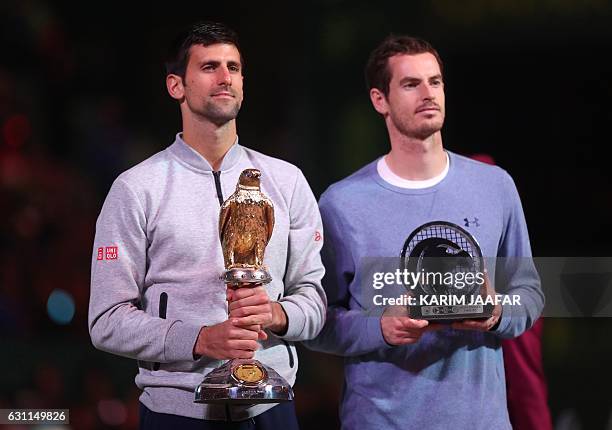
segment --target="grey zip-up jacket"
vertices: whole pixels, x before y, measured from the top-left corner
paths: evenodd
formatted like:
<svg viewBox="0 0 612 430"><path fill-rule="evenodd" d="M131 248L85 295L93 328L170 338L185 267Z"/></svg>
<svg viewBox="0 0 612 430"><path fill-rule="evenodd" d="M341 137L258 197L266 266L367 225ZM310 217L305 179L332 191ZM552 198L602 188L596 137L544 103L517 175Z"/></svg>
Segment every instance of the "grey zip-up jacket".
<svg viewBox="0 0 612 430"><path fill-rule="evenodd" d="M194 360L192 351L201 327L217 324L227 319L226 287L218 277L225 271L218 230L220 202L234 192L240 173L247 168L257 168L262 172L261 189L274 203L275 227L263 258L274 280L265 286L271 299L280 301L288 317L288 330L282 337L270 333L254 357L272 367L293 385L298 365L294 342L315 338L325 320L326 299L321 284L324 269L319 255L322 243L322 224L315 197L300 170L291 164L234 144L224 158L219 172L215 172L204 158L184 142L179 133L172 145L123 173L113 183L97 221L93 252L89 312L89 331L93 344L98 349L138 360L137 386L142 389L141 402L153 411L197 418L242 420L262 413L274 404L228 407L193 403L194 391L206 374L224 362L207 357Z"/></svg>

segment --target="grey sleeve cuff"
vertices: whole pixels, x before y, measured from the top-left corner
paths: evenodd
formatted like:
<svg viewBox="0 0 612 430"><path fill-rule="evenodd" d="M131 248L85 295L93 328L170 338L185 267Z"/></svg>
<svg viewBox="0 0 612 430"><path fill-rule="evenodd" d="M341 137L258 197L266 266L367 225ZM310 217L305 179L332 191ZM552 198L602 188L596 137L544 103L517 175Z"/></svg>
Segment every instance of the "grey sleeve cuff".
<svg viewBox="0 0 612 430"><path fill-rule="evenodd" d="M299 306L292 302L287 300L281 300L280 303L287 316L287 331L282 335L276 335L277 337L291 340L300 338L304 330L306 322L306 316Z"/></svg>
<svg viewBox="0 0 612 430"><path fill-rule="evenodd" d="M201 328L201 326L188 324L185 323L180 320L176 320L172 324L167 332L164 344L164 362L187 361L194 361L193 349Z"/></svg>

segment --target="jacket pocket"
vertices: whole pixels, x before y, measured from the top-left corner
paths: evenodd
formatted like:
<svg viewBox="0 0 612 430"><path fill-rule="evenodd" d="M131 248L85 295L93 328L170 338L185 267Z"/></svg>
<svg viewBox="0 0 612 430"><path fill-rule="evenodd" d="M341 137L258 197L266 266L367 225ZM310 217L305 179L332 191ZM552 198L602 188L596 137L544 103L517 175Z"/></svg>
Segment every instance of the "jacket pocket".
<svg viewBox="0 0 612 430"><path fill-rule="evenodd" d="M163 319L167 319L166 318L168 295L165 291L160 294L160 298L158 312L158 316ZM157 371L160 367L160 363L156 361L153 365L153 370Z"/></svg>

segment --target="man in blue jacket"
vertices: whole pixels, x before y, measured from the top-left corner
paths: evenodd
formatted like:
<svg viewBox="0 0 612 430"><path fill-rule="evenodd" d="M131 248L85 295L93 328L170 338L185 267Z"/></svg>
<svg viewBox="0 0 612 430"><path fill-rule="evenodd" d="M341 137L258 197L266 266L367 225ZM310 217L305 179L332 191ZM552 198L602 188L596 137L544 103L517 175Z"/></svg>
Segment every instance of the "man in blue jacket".
<svg viewBox="0 0 612 430"><path fill-rule="evenodd" d="M314 349L345 356L345 381L340 412L343 429L394 429L407 428L430 429L511 429L507 409L501 339L515 337L529 328L541 313L544 300L537 273L532 264L516 264L520 259L529 261L531 254L527 229L518 193L511 177L502 169L474 161L444 149L441 131L445 116L445 99L442 63L436 50L424 40L403 36L390 36L372 52L365 70L372 105L385 121L391 146L389 153L332 186L322 195L319 204L324 224L325 238L323 257L327 272L323 282L329 301L327 322L318 338L308 345ZM493 277L496 267L487 267L498 291L519 298L520 306L497 304L490 319L463 320L448 326L410 318L403 307L388 307L382 310L367 299L373 282L362 274L369 257L397 257L408 235L421 224L436 220L448 221L462 226L477 239L489 265L497 265L498 280Z"/></svg>

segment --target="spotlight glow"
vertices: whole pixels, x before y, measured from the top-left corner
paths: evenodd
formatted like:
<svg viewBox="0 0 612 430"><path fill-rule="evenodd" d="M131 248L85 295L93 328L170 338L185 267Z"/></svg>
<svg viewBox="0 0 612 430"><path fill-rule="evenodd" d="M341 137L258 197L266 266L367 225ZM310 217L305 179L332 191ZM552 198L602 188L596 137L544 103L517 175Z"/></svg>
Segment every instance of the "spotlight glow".
<svg viewBox="0 0 612 430"><path fill-rule="evenodd" d="M47 312L52 321L58 324L63 325L69 324L73 319L75 311L75 306L73 298L68 292L60 289L55 289L49 296L47 303Z"/></svg>

